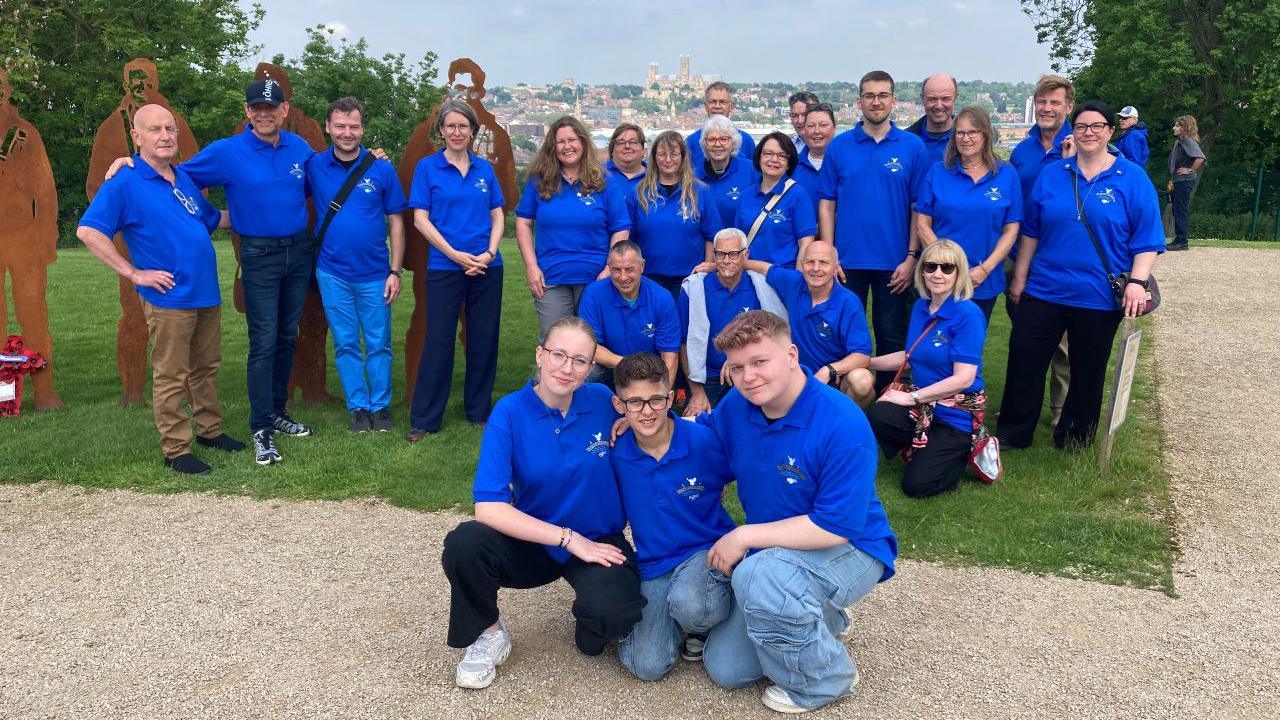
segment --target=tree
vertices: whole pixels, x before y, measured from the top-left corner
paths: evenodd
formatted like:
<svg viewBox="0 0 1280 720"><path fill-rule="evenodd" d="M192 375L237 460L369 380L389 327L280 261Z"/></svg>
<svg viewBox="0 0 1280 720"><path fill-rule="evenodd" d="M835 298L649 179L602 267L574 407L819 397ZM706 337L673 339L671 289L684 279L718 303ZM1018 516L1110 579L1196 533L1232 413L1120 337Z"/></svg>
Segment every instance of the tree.
<svg viewBox="0 0 1280 720"><path fill-rule="evenodd" d="M640 96L643 92L643 88L637 85L627 84L611 86L610 93L611 98L617 100L633 98Z"/></svg>

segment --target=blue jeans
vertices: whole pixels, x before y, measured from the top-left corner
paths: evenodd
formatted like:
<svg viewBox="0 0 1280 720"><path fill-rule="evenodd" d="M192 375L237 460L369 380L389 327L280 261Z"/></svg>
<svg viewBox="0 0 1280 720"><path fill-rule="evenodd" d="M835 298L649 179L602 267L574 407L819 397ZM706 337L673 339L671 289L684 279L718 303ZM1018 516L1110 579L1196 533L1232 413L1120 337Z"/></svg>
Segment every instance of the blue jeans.
<svg viewBox="0 0 1280 720"><path fill-rule="evenodd" d="M723 687L741 688L766 676L784 689L797 704L809 708L816 708L850 694L857 670L845 647L835 636L845 628L841 609L854 604L874 587L883 573L883 564L847 543L822 550L795 550L776 546L750 555L735 568L731 581L736 602L728 619L712 631L704 649L704 664L711 679Z"/></svg>
<svg viewBox="0 0 1280 720"><path fill-rule="evenodd" d="M862 270L845 268L845 286L857 295L865 311L870 297L871 323L875 341L874 357L904 350L910 310L917 296L913 288L909 287L901 293L892 293L888 287L893 270ZM895 370L877 372L877 389L892 381Z"/></svg>
<svg viewBox="0 0 1280 720"><path fill-rule="evenodd" d="M335 352L335 361L344 391L348 411L385 409L390 406L392 361L391 342L391 309L384 299L385 280L354 283L318 269L316 273L326 315L332 333Z"/></svg>
<svg viewBox="0 0 1280 720"><path fill-rule="evenodd" d="M247 381L251 431L272 428L271 413L284 411L288 398L288 385L294 358L295 342L303 306L311 281L315 260L315 250L304 242L286 246L252 243L247 238L242 240L240 253L248 339Z"/></svg>
<svg viewBox="0 0 1280 720"><path fill-rule="evenodd" d="M729 616L733 602L730 579L707 564L708 550L702 550L692 555L671 571L652 579L643 581L640 589L647 602L642 612L642 617L629 634L619 641L618 651L621 663L640 680L658 681L669 672L678 658L682 632L705 634Z"/></svg>

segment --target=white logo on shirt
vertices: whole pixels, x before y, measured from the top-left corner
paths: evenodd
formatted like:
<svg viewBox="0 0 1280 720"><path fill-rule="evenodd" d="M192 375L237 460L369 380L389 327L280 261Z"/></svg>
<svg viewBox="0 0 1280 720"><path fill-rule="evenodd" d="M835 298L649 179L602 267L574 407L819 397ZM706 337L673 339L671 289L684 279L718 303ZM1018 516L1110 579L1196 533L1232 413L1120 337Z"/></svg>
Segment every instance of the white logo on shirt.
<svg viewBox="0 0 1280 720"><path fill-rule="evenodd" d="M641 333L647 337L653 337L656 333L654 323L651 322L646 324Z"/></svg>
<svg viewBox="0 0 1280 720"><path fill-rule="evenodd" d="M488 188L485 179L481 178L477 180L474 186L479 189L483 193L488 193Z"/></svg>
<svg viewBox="0 0 1280 720"><path fill-rule="evenodd" d="M589 194L584 195L583 193L579 192L577 194L578 199L586 206L590 207L596 204L596 201L593 195Z"/></svg>
<svg viewBox="0 0 1280 720"><path fill-rule="evenodd" d="M746 313L751 311L751 308L748 306L743 306L741 313Z"/></svg>
<svg viewBox="0 0 1280 720"><path fill-rule="evenodd" d="M776 466L782 477L788 485L794 485L800 482L807 480L807 475L796 464L796 457L787 455L785 463Z"/></svg>
<svg viewBox="0 0 1280 720"><path fill-rule="evenodd" d="M735 186L730 188L726 193L726 196L734 200L738 200L741 196L741 192L739 188Z"/></svg>
<svg viewBox="0 0 1280 720"><path fill-rule="evenodd" d="M941 329L935 329L934 334L930 341L935 348L940 348L948 342Z"/></svg>
<svg viewBox="0 0 1280 720"><path fill-rule="evenodd" d="M905 166L901 163L897 157L892 157L888 162L884 163L884 167L892 173L894 173L905 170Z"/></svg>
<svg viewBox="0 0 1280 720"><path fill-rule="evenodd" d="M786 215L780 210L773 210L768 216L769 221L775 224L779 224L786 221Z"/></svg>
<svg viewBox="0 0 1280 720"><path fill-rule="evenodd" d="M594 454L600 457L604 457L607 453L609 445L608 441L603 441L603 432L594 433L594 440L587 445L586 452L590 454Z"/></svg>
<svg viewBox="0 0 1280 720"><path fill-rule="evenodd" d="M293 176L301 181L305 177L305 173L300 164L295 162L289 172Z"/></svg>
<svg viewBox="0 0 1280 720"><path fill-rule="evenodd" d="M691 501L696 500L705 490L705 486L699 482L696 477L685 478L684 483L676 491L677 495Z"/></svg>
<svg viewBox="0 0 1280 720"><path fill-rule="evenodd" d="M1102 189L1095 194L1101 204L1106 205L1112 204L1118 201L1114 188L1108 187Z"/></svg>
<svg viewBox="0 0 1280 720"><path fill-rule="evenodd" d="M991 187L983 194L993 202L998 202L1003 197L998 187Z"/></svg>
<svg viewBox="0 0 1280 720"><path fill-rule="evenodd" d="M376 192L376 187L372 180L368 178L364 178L357 186L367 194Z"/></svg>

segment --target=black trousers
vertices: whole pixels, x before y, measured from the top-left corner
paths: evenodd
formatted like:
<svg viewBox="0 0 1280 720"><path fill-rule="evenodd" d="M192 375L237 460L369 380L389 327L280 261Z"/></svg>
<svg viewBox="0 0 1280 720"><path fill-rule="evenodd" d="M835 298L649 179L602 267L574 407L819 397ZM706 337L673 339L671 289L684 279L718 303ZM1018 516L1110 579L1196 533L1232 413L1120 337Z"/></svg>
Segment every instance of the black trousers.
<svg viewBox="0 0 1280 720"><path fill-rule="evenodd" d="M1059 422L1054 431L1054 441L1057 448L1079 447L1091 443L1095 434L1101 409L1105 376L1113 341L1122 317L1122 312L1076 308L1044 301L1024 293L1016 308L1010 338L1005 387L997 424L997 435L1004 447L1023 448L1031 446L1043 403L1047 369L1064 332L1069 333L1071 344L1069 358L1071 381Z"/></svg>
<svg viewBox="0 0 1280 720"><path fill-rule="evenodd" d="M474 423L486 422L490 412L497 367L503 281L503 266L490 266L484 275L469 276L460 270L431 270L426 273L427 325L423 351L420 358L411 406L410 427L432 431L440 430L453 379L456 333L461 310L465 307L466 338L465 357L464 406L467 418Z"/></svg>
<svg viewBox="0 0 1280 720"><path fill-rule="evenodd" d="M564 566L556 563L541 545L512 538L476 521L465 521L446 536L442 559L444 571L451 586L450 615L447 642L450 647L466 648L498 619L497 595L500 588L528 589L546 585L562 577L573 587L576 596L571 611L576 621L575 641L580 651L587 655L600 655L608 641L622 637L640 620L646 602L640 591L640 578L636 567L634 550L622 534L596 538L596 542L614 545L623 551L627 558L625 565L609 567L586 563L572 556Z"/></svg>
<svg viewBox="0 0 1280 720"><path fill-rule="evenodd" d="M903 492L910 497L924 498L953 489L957 486L967 464L971 443L971 435L935 418L928 428L928 441L925 447L914 451L906 465L901 484ZM882 450L888 459L896 456L911 443L915 425L909 414L910 408L887 402L877 402L867 412L867 418Z"/></svg>
<svg viewBox="0 0 1280 720"><path fill-rule="evenodd" d="M1175 235L1174 244L1185 245L1188 240L1188 230L1189 210L1192 194L1196 186L1196 180L1185 181L1173 181L1173 191L1171 195L1172 210L1174 221Z"/></svg>

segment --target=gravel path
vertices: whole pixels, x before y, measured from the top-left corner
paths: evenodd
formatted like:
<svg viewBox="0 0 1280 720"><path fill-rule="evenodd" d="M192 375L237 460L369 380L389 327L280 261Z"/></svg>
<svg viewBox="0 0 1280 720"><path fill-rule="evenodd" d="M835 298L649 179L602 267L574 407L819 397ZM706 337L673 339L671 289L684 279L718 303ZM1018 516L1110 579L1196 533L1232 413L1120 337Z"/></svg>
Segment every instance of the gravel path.
<svg viewBox="0 0 1280 720"><path fill-rule="evenodd" d="M591 718L776 717L758 703L758 689L730 692L713 687L697 665L683 664L665 683L647 684L627 678L614 658L586 659L573 650L565 585L503 597L516 648L489 691L461 691L451 684L458 653L444 648L448 588L437 562L443 536L459 519L455 514L420 514L376 502L280 503L189 495L156 496L44 486L0 486L0 718ZM1175 566L1177 596L985 568L950 568L904 561L896 578L859 605L852 649L864 673L859 695L814 715L851 718L990 717L1274 718L1280 715L1280 522L1280 430L1270 421L1254 430L1237 418L1244 399L1257 392L1234 390L1247 367L1248 388L1280 387L1279 316L1262 291L1277 252L1199 249L1162 258L1158 270L1167 299L1156 320L1160 402L1183 556ZM1241 397L1237 402L1204 401L1219 395Z"/></svg>

